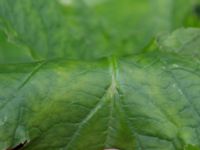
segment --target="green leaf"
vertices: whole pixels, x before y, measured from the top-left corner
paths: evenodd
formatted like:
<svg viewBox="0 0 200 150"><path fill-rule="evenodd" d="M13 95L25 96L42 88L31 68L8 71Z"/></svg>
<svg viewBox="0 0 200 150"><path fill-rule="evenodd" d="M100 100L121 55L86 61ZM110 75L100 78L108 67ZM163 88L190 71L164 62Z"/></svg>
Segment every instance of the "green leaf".
<svg viewBox="0 0 200 150"><path fill-rule="evenodd" d="M10 64L0 66L0 149L5 149L9 147L13 147L26 141L28 142L24 145L24 150L45 150L43 149L56 150L60 149L67 150L75 150L79 149L98 150L106 148L111 148L131 150L138 150L142 149L147 150L183 150L187 144L200 146L199 139L200 109L200 71L199 64L186 59L166 53L151 52L125 57L120 59L115 57L94 61L75 61L59 60L25 64Z"/></svg>
<svg viewBox="0 0 200 150"><path fill-rule="evenodd" d="M191 55L189 56L200 58L200 29L198 28L188 28L186 29L182 28L175 31L171 34L164 34L158 37L157 41L160 48L161 49L165 51L179 54L186 55Z"/></svg>
<svg viewBox="0 0 200 150"><path fill-rule="evenodd" d="M88 59L99 58L112 55L125 55L138 52L146 46L157 33L165 31L170 31L178 27L186 26L199 26L199 19L193 9L199 0L122 0L50 0L0 0L0 28L6 35L7 43L16 44L14 47L22 46L29 50L20 50L25 52L23 53L15 54L15 59L10 58L9 53L13 52L12 48L7 48L1 52L4 58L0 63L21 62L26 62L59 58L67 58ZM33 57L29 59L23 59L28 55Z"/></svg>
<svg viewBox="0 0 200 150"><path fill-rule="evenodd" d="M30 62L34 61L33 56L29 48L24 46L25 45L17 44L16 44L6 39L6 35L2 32L0 30L0 63L5 63L3 62L11 63L15 63L20 60L23 62Z"/></svg>
<svg viewBox="0 0 200 150"><path fill-rule="evenodd" d="M200 150L200 148L192 145L187 145L184 150Z"/></svg>
<svg viewBox="0 0 200 150"><path fill-rule="evenodd" d="M156 44L154 38L161 33L168 33L180 27L200 27L198 7L198 0L79 0L0 0L0 150L20 149L27 150L99 150L108 149L131 150L197 150L200 146L200 85L199 40L199 29L193 28L177 30L171 34L164 34L159 37ZM195 55L197 59L190 60Z"/></svg>

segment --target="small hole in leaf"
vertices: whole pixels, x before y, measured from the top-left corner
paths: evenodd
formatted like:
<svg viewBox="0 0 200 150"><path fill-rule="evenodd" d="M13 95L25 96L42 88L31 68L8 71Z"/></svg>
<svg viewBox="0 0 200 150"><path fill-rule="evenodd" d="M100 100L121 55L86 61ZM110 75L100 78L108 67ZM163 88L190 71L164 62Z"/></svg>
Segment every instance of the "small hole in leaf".
<svg viewBox="0 0 200 150"><path fill-rule="evenodd" d="M7 150L19 150L23 148L27 143L27 141L26 141L22 143L21 143L16 146L12 148L8 148Z"/></svg>

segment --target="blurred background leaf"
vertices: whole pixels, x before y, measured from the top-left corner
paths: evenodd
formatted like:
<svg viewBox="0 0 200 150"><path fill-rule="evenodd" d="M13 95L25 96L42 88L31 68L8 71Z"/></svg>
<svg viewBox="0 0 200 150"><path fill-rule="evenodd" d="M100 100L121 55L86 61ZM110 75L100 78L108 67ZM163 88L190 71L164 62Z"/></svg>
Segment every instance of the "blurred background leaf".
<svg viewBox="0 0 200 150"><path fill-rule="evenodd" d="M28 62L59 58L82 59L92 59L104 57L112 55L125 55L139 52L146 47L149 43L158 33L166 31L172 31L180 27L196 27L200 26L199 0L122 0L64 0L8 0L0 0L0 27L1 35L4 34L6 36L1 36L1 43L6 40L8 45L0 44L0 54L1 56L0 63L9 63ZM11 58L10 54L14 55Z"/></svg>

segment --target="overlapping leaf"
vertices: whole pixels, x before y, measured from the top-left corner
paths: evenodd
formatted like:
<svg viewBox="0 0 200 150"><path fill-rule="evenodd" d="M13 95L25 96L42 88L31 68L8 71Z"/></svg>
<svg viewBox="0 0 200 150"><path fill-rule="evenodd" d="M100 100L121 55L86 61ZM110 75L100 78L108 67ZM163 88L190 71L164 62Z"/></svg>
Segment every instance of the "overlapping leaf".
<svg viewBox="0 0 200 150"><path fill-rule="evenodd" d="M200 58L200 29L198 28L193 28L183 29L183 28L173 32L172 34L165 34L159 37L158 40L158 44L161 49L165 51L174 53L183 55L187 55L191 56L195 58Z"/></svg>
<svg viewBox="0 0 200 150"><path fill-rule="evenodd" d="M9 54L13 52L12 48L0 51L1 56L4 56L0 63L21 62L29 62L33 60L42 60L58 58L62 57L66 58L87 59L100 58L104 56L109 56L113 54L118 55L125 55L134 53L139 51L145 47L158 32L170 31L178 27L185 26L198 26L198 14L195 8L196 8L198 0L122 0L86 0L82 1L76 0L16 0L0 0L0 28L6 36L5 38L11 45L16 44L16 47L21 44L24 50L19 50L19 54L15 53L15 59L10 58ZM33 58L28 59L29 55Z"/></svg>

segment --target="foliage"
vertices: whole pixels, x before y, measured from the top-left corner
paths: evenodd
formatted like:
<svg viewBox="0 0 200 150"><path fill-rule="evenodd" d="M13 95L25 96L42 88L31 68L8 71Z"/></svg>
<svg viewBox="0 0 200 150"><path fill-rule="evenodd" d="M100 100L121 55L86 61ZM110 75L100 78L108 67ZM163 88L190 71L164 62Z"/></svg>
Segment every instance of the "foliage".
<svg viewBox="0 0 200 150"><path fill-rule="evenodd" d="M0 149L5 150L20 147L24 150L102 150L106 148L116 148L122 150L199 150L200 144L200 31L200 23L199 0L0 0Z"/></svg>

